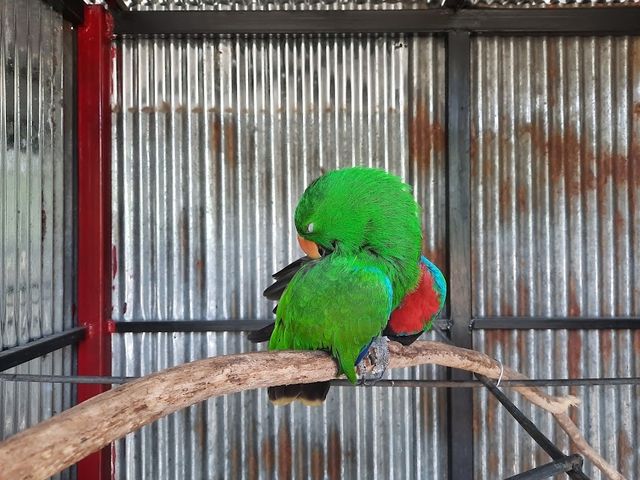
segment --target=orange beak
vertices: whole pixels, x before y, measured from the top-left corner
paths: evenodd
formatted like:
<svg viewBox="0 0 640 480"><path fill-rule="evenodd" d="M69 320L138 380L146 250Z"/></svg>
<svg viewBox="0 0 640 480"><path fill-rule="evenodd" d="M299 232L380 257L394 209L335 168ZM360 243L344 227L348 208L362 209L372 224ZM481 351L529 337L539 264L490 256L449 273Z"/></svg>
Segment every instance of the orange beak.
<svg viewBox="0 0 640 480"><path fill-rule="evenodd" d="M317 259L321 258L319 251L318 246L315 242L305 239L298 235L298 242L301 248L305 253L308 256L313 259Z"/></svg>

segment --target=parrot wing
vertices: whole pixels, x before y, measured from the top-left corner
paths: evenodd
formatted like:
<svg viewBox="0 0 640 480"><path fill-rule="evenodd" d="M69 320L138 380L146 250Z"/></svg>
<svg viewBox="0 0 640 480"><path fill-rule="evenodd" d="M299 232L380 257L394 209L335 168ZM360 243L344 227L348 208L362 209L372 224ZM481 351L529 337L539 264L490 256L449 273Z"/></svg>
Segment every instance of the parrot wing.
<svg viewBox="0 0 640 480"><path fill-rule="evenodd" d="M444 307L447 291L446 281L440 270L433 263L423 256L420 263L421 275L418 287L404 298L402 303L392 313L384 332L390 339L406 345L413 343L423 332L431 328L433 320L437 318ZM314 260L305 256L288 265L274 275L275 283L265 290L264 295L269 299L278 301L294 275L305 265ZM248 339L256 343L268 341L276 324L272 323L261 329L249 333Z"/></svg>
<svg viewBox="0 0 640 480"><path fill-rule="evenodd" d="M271 276L276 281L263 291L263 296L270 300L279 301L284 291L294 276L301 268L314 260L307 256L305 256L296 260ZM271 323L262 328L249 332L247 338L251 342L256 343L267 342L270 338L276 323ZM277 303L273 310L274 315L278 307Z"/></svg>
<svg viewBox="0 0 640 480"><path fill-rule="evenodd" d="M269 350L328 350L338 361L340 369L352 383L356 381L355 365L361 354L367 350L372 340L380 334L385 326L391 311L393 294L390 280L377 267L360 263L356 260L330 256L320 261L305 264L292 279L281 298L278 306L275 327L269 343Z"/></svg>

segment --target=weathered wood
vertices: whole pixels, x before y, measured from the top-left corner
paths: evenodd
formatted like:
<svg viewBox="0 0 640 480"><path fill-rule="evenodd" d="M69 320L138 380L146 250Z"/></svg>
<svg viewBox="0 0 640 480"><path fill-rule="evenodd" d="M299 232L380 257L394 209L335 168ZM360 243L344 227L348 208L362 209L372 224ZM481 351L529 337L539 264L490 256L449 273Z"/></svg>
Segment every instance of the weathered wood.
<svg viewBox="0 0 640 480"><path fill-rule="evenodd" d="M188 363L149 375L92 398L0 443L0 480L45 479L69 466L102 447L164 416L209 398L247 390L289 383L307 383L332 379L336 374L336 365L328 355L322 352L261 352L208 358ZM436 342L423 341L406 348L391 342L391 369L426 364L434 364L476 372L495 379L500 375L500 363L481 353ZM584 455L591 460L611 479L624 480L622 476L590 447L566 413L570 406L580 402L573 396L551 397L535 387L516 387L517 391L530 401L553 414ZM523 375L505 367L503 379L526 379Z"/></svg>

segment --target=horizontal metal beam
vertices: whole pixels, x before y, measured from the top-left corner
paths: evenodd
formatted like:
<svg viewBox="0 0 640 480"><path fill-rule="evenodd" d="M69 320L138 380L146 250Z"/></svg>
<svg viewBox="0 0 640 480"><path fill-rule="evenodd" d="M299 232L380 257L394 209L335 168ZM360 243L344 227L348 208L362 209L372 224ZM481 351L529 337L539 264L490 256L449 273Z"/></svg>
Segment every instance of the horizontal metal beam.
<svg viewBox="0 0 640 480"><path fill-rule="evenodd" d="M260 329L272 323L275 320L221 320L190 320L189 321L169 320L133 321L111 321L109 324L109 330L113 333L176 332L247 332ZM441 330L447 330L450 325L448 319L438 319L438 328Z"/></svg>
<svg viewBox="0 0 640 480"><path fill-rule="evenodd" d="M564 318L560 317L548 318L508 317L499 317L497 318L488 318L474 319L471 326L475 330L488 330L492 329L509 330L538 329L640 329L640 318L611 317L595 318ZM203 320L181 321L174 320L164 321L155 320L151 321L110 321L109 330L114 333L171 332L246 332L263 328L274 321L264 320ZM450 326L450 319L438 319L438 327L442 330L447 330Z"/></svg>
<svg viewBox="0 0 640 480"><path fill-rule="evenodd" d="M207 320L177 321L114 321L110 323L110 332L118 333L169 332L244 332L261 329L274 321L254 320Z"/></svg>
<svg viewBox="0 0 640 480"><path fill-rule="evenodd" d="M0 351L0 372L16 366L31 360L80 341L85 335L85 327L76 327L63 332L50 335L30 342L26 344Z"/></svg>
<svg viewBox="0 0 640 480"><path fill-rule="evenodd" d="M536 34L577 35L627 35L640 34L640 9L635 7L569 8L545 9L513 8L495 9L463 9L459 10L440 8L417 10L280 11L143 11L115 12L115 35L144 35L167 34L184 35L219 34L342 34L365 33L441 33L453 31L466 31L483 34L525 35Z"/></svg>
<svg viewBox="0 0 640 480"><path fill-rule="evenodd" d="M640 318L634 317L613 317L571 318L556 317L550 318L510 317L499 317L495 318L488 318L474 319L472 322L472 330L479 330L495 329L508 330L539 329L567 329L571 330L580 329L640 329Z"/></svg>
<svg viewBox="0 0 640 480"><path fill-rule="evenodd" d="M42 0L48 4L56 11L62 14L63 18L76 26L82 24L84 20L84 4L83 0Z"/></svg>

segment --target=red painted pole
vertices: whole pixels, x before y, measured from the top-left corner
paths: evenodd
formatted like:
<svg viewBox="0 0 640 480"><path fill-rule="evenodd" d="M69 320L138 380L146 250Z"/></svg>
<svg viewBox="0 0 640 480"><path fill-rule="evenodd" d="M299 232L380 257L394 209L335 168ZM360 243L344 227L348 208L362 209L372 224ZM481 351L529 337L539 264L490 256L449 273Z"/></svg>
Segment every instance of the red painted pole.
<svg viewBox="0 0 640 480"><path fill-rule="evenodd" d="M111 143L110 99L112 18L103 6L85 6L84 25L77 27L77 71L78 211L78 243L77 312L79 324L87 327L87 335L78 347L78 375L111 375L111 343L107 325L111 315ZM111 480L111 449L107 447L79 462L77 471L79 480ZM76 398L79 403L107 390L107 385L78 385Z"/></svg>

